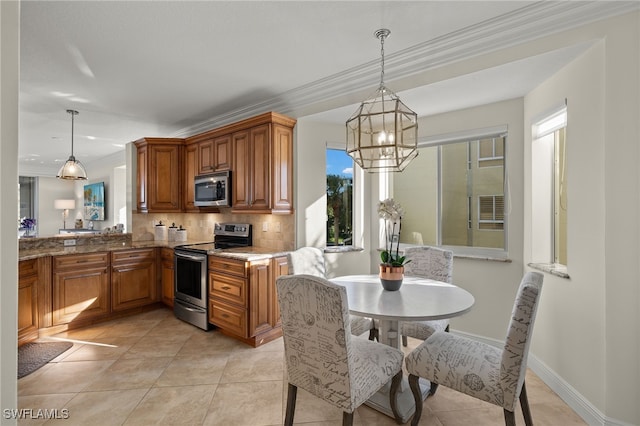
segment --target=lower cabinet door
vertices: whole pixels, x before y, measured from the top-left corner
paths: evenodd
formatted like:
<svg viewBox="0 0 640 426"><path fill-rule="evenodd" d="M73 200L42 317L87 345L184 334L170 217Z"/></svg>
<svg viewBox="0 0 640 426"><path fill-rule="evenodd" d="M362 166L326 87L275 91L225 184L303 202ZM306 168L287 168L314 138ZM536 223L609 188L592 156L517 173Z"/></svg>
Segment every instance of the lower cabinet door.
<svg viewBox="0 0 640 426"><path fill-rule="evenodd" d="M156 302L156 284L155 263L151 261L122 265L113 265L112 270L112 305L114 311L122 310L142 306Z"/></svg>
<svg viewBox="0 0 640 426"><path fill-rule="evenodd" d="M99 267L80 270L70 270L58 271L53 274L53 325L60 325L79 320L98 317L109 314L109 272L107 267Z"/></svg>

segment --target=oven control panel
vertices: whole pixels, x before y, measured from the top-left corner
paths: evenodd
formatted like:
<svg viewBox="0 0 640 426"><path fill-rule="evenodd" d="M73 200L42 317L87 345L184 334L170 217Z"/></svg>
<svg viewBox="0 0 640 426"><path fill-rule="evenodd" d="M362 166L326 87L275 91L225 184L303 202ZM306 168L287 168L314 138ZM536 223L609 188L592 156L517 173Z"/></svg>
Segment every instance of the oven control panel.
<svg viewBox="0 0 640 426"><path fill-rule="evenodd" d="M214 235L238 236L239 237L249 237L251 230L251 224L231 223L216 223L214 229Z"/></svg>

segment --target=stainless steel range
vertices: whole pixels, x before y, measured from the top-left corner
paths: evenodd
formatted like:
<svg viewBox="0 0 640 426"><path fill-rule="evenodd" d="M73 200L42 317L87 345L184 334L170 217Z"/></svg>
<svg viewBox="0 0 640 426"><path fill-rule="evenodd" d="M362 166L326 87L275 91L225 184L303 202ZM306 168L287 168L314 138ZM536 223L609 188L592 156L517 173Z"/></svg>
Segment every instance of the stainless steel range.
<svg viewBox="0 0 640 426"><path fill-rule="evenodd" d="M252 245L252 229L250 224L232 223L216 223L214 230L214 242L176 246L174 252L175 277L174 312L175 316L200 328L206 330L211 329L208 320L208 254L228 248L247 247Z"/></svg>

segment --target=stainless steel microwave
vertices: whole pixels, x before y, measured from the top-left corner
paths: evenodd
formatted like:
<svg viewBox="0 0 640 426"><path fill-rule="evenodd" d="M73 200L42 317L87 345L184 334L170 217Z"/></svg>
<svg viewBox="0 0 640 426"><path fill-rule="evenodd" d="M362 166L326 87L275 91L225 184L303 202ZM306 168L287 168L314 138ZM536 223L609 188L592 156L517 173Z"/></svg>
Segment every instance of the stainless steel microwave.
<svg viewBox="0 0 640 426"><path fill-rule="evenodd" d="M224 206L231 206L231 172L220 172L212 174L198 176L195 178L194 205L199 207Z"/></svg>

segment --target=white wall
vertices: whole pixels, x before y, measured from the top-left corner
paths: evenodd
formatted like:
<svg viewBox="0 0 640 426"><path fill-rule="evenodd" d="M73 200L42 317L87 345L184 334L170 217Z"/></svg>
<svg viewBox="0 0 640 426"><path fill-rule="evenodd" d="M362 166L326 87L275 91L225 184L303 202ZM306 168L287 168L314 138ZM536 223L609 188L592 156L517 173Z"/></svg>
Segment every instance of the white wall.
<svg viewBox="0 0 640 426"><path fill-rule="evenodd" d="M2 198L0 205L0 273L0 337L0 409L17 409L17 333L18 247L16 235L18 192L18 173L17 169L18 151L18 98L19 76L19 2L0 2L0 92L1 98L0 113L0 191ZM2 419L2 424L12 425L16 424L16 419Z"/></svg>
<svg viewBox="0 0 640 426"><path fill-rule="evenodd" d="M75 185L73 181L57 179L56 177L46 177L42 176L38 178L38 198L36 202L37 208L37 236L44 237L54 235L59 233L59 229L63 228L63 223L62 210L56 210L53 202L57 199L75 199ZM66 228L73 228L74 224L75 212L81 210L81 205L76 199L76 209L70 210L66 222Z"/></svg>
<svg viewBox="0 0 640 426"><path fill-rule="evenodd" d="M326 239L326 148L328 142L344 141L345 126L315 122L310 119L300 118L297 123L294 151L294 184L296 219L296 248L306 246L325 247ZM364 226L354 232L354 245L364 248L364 250L344 253L326 253L327 275L331 277L341 275L371 273L370 251L372 247L369 214L364 213L355 206L355 214L366 218ZM365 209L370 209L370 186L371 176L359 174L353 178L363 180L363 192L356 195L365 200ZM378 249L376 241L374 249Z"/></svg>
<svg viewBox="0 0 640 426"><path fill-rule="evenodd" d="M536 356L597 409L593 416L633 424L640 424L640 349L639 230L638 226L640 189L638 167L639 116L639 16L636 12L586 27L578 34L584 37L599 38L600 42L525 97L525 129L529 128L536 116L566 98L568 103L567 147L568 217L568 280L546 275L534 341L531 349ZM525 133L525 200L529 200L531 191L531 136L529 130ZM531 258L530 241L535 229L531 229L532 216L537 210L527 202L525 209L525 262Z"/></svg>
<svg viewBox="0 0 640 426"><path fill-rule="evenodd" d="M106 204L104 221L93 221L94 229L104 229L108 227L112 227L118 223L123 223L126 227L126 222L121 222L119 210L126 207L127 200L126 177L126 159L125 150L123 150L101 159L97 161L85 164L87 172L88 180L75 182L75 196L77 208L74 213L73 219L83 219L84 228L88 227L89 221L84 218L84 185L93 183L104 182L105 186L105 202Z"/></svg>

